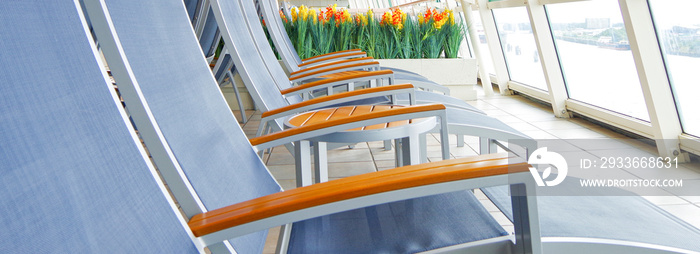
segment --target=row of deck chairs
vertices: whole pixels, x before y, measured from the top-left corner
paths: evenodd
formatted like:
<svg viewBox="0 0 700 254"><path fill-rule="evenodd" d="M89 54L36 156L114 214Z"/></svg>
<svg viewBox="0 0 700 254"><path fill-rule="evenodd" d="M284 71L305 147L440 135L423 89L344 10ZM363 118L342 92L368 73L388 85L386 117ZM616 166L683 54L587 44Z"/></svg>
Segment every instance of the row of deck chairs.
<svg viewBox="0 0 700 254"><path fill-rule="evenodd" d="M256 9L252 2L244 2L240 9L213 8L222 31L221 35L226 44L226 51L231 53L231 57L256 105L263 113L261 128L269 127L267 131L261 129L257 135L283 130L281 119L287 116L308 110L345 104L378 104L395 103L407 105L415 103L422 104L438 102L447 106L448 131L452 134L457 134L459 138L457 143L460 147L464 142L461 138L465 135L479 137L481 142L480 153L495 151L495 141L505 141L522 146L526 152L534 150L537 146L536 142L527 136L494 118L488 116L468 103L446 95L420 89L407 92L403 91L393 91L392 98L385 96L387 90L380 90L382 94L366 92L350 93L336 100L318 99L305 100L304 104L299 103L304 101L303 94L344 84L351 84L372 81L380 83L382 79L397 80L392 70L374 71L365 71L359 75L357 70L346 75L338 75L348 72L342 63L335 67L325 66L336 72L334 77L295 86L279 65L263 32ZM268 30L273 34L275 19L268 19ZM331 73L331 71L321 71L319 75ZM409 80L411 85L415 85L415 80ZM222 57L227 61L229 56ZM277 45L278 49L285 45ZM215 69L215 73L221 72Z"/></svg>
<svg viewBox="0 0 700 254"><path fill-rule="evenodd" d="M585 253L590 252L673 253L698 251L698 230L637 197L622 197L613 201L592 197L578 210L578 200L564 199L551 201L532 195L533 182L526 164L504 155L487 155L411 166L331 181L283 192L251 146L225 102L194 33L183 1L94 0L76 1L33 1L7 1L0 10L0 151L0 212L0 253L183 253L188 252L261 253L268 228L284 225L279 251L298 253L412 253L424 251L461 251L503 253ZM469 190L489 186L504 186L490 192L508 202L516 233L512 235L501 228ZM241 6L239 1L211 1L221 10ZM84 7L102 51L98 52L82 11ZM119 89L117 93L102 63L103 54Z"/></svg>

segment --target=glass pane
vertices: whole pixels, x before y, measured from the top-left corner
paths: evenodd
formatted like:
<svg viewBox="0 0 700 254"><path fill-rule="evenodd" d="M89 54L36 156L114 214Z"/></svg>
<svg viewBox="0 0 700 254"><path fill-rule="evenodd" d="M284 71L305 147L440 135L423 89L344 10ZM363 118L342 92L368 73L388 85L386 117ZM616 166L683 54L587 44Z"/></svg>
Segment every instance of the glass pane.
<svg viewBox="0 0 700 254"><path fill-rule="evenodd" d="M544 90L548 90L539 58L538 50L535 43L533 32L530 25L526 7L517 7L515 8L508 8L494 9L493 14L498 30L502 48L506 59L511 80Z"/></svg>
<svg viewBox="0 0 700 254"><path fill-rule="evenodd" d="M627 35L617 1L601 0L586 1L547 5L546 8L570 98L640 119L649 121L648 113L632 54L630 50Z"/></svg>
<svg viewBox="0 0 700 254"><path fill-rule="evenodd" d="M700 17L697 12L700 8L700 1L694 0L649 0L656 28L662 48L667 69L672 86L684 132L700 137L700 118L697 111L700 110L700 101L696 98L700 91L696 77L700 62Z"/></svg>
<svg viewBox="0 0 700 254"><path fill-rule="evenodd" d="M479 11L472 11L473 17L472 15L474 29L477 33L479 41L475 43L479 43L479 51L482 58L483 62L490 74L494 74L495 68L493 64L493 60L491 56L485 34L484 29Z"/></svg>

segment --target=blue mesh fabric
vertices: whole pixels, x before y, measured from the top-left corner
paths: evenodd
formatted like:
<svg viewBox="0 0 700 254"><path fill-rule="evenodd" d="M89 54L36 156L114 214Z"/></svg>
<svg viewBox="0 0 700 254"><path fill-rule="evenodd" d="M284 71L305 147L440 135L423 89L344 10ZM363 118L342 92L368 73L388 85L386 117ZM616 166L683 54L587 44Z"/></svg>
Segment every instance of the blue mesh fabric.
<svg viewBox="0 0 700 254"><path fill-rule="evenodd" d="M598 196L539 196L537 199L540 218L541 232L543 237L587 237L628 241L653 244L678 248L695 251L700 251L700 230L672 215L639 196L635 196L623 190L618 190L620 196L614 196L610 193L597 193ZM510 202L509 190L507 186L497 186L483 189L484 193L512 220L512 206ZM578 182L578 178L568 177L564 184ZM594 194L595 190L587 190Z"/></svg>
<svg viewBox="0 0 700 254"><path fill-rule="evenodd" d="M111 84L107 82L89 44L90 39L79 20L78 10L73 1L5 1L0 11L0 117L0 253L197 253L193 245L149 170L144 154L138 149L125 116L114 96Z"/></svg>
<svg viewBox="0 0 700 254"><path fill-rule="evenodd" d="M199 6L199 1L197 0L184 0L184 3L186 7L190 20L194 22L194 18L196 14L197 8L198 4Z"/></svg>
<svg viewBox="0 0 700 254"><path fill-rule="evenodd" d="M479 240L508 235L483 207L469 190L425 197L354 210L294 223L290 240L289 253L414 253Z"/></svg>
<svg viewBox="0 0 700 254"><path fill-rule="evenodd" d="M106 2L114 25L123 47L124 53L142 90L144 96L170 147L204 205L210 210L233 204L279 191L279 187L252 148L225 101L202 54L186 15L183 3L179 1L114 0ZM234 247L240 253L260 253L267 235L264 231L231 240Z"/></svg>
<svg viewBox="0 0 700 254"><path fill-rule="evenodd" d="M217 26L216 21L211 8L207 8L208 10L208 14L202 33L200 37L200 45L206 57L212 56L215 52L216 48L218 45L218 41L215 41L218 36L219 31Z"/></svg>
<svg viewBox="0 0 700 254"><path fill-rule="evenodd" d="M226 67L230 64L231 58L230 54L226 54L222 57L220 57L220 67L214 74L214 76L216 80L220 80L226 72L227 71L228 71Z"/></svg>

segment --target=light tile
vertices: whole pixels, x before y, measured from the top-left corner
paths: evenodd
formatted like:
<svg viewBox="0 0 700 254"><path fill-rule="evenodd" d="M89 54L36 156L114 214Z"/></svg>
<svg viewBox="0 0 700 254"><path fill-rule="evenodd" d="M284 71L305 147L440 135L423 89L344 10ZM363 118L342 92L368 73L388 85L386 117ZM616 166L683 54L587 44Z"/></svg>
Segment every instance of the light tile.
<svg viewBox="0 0 700 254"><path fill-rule="evenodd" d="M658 206L667 205L674 205L689 204L689 202L683 199L676 196L672 196L669 192L668 196L641 196L656 205Z"/></svg>
<svg viewBox="0 0 700 254"><path fill-rule="evenodd" d="M369 149L356 149L341 148L337 149L331 150L327 152L328 158L328 162L359 162L357 161L372 162L372 156Z"/></svg>
<svg viewBox="0 0 700 254"><path fill-rule="evenodd" d="M586 127L564 120L554 120L552 121L536 121L530 122L530 124L539 128L543 130L548 130L569 129L583 129Z"/></svg>
<svg viewBox="0 0 700 254"><path fill-rule="evenodd" d="M564 139L586 139L605 138L604 135L588 129L548 129L547 132L559 138Z"/></svg>
<svg viewBox="0 0 700 254"><path fill-rule="evenodd" d="M268 165L267 167L268 169L272 174L275 179L280 180L295 180L296 178L296 172L295 165Z"/></svg>
<svg viewBox="0 0 700 254"><path fill-rule="evenodd" d="M368 173L374 172L376 171L375 164L370 161L368 162L345 162L329 163L328 165L329 177L338 178Z"/></svg>
<svg viewBox="0 0 700 254"><path fill-rule="evenodd" d="M665 205L660 207L665 210L677 217L683 220L696 227L696 228L700 228L700 207L690 204L685 204L683 205Z"/></svg>
<svg viewBox="0 0 700 254"><path fill-rule="evenodd" d="M270 229L269 228L267 238L264 246L263 253L264 254L274 254L276 250L277 245L277 241L279 237L279 233L280 227L275 227Z"/></svg>
<svg viewBox="0 0 700 254"><path fill-rule="evenodd" d="M530 131L520 131L524 134L534 139L557 139L557 137L543 130L532 130Z"/></svg>
<svg viewBox="0 0 700 254"><path fill-rule="evenodd" d="M495 212L490 212L491 216L502 226L513 225L511 221L502 213L499 211Z"/></svg>

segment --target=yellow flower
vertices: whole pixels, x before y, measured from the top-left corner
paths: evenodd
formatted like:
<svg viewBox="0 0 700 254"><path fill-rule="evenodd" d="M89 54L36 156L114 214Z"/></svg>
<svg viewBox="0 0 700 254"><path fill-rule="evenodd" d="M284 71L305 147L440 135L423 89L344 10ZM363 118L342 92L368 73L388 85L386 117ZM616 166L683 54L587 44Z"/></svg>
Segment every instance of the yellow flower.
<svg viewBox="0 0 700 254"><path fill-rule="evenodd" d="M425 21L422 13L420 13L419 12L418 17L419 24L423 24L424 22Z"/></svg>
<svg viewBox="0 0 700 254"><path fill-rule="evenodd" d="M302 5L299 9L299 15L303 21L306 21L308 18L309 14L309 10L306 6Z"/></svg>
<svg viewBox="0 0 700 254"><path fill-rule="evenodd" d="M448 19L451 25L454 25L455 21L454 14L453 16L453 11L449 9L445 11L448 13Z"/></svg>
<svg viewBox="0 0 700 254"><path fill-rule="evenodd" d="M445 12L441 12L443 13L435 13L433 16L434 23L433 24L434 28L439 30L446 22L447 20L447 13Z"/></svg>
<svg viewBox="0 0 700 254"><path fill-rule="evenodd" d="M298 15L298 9L297 7L293 7L291 10L292 22L296 22Z"/></svg>
<svg viewBox="0 0 700 254"><path fill-rule="evenodd" d="M367 13L367 17L370 18L374 18L374 14L372 10L373 9L369 9Z"/></svg>
<svg viewBox="0 0 700 254"><path fill-rule="evenodd" d="M315 25L317 21L316 16L317 18L317 15L316 10L314 9L309 9L308 12L308 18L309 16Z"/></svg>
<svg viewBox="0 0 700 254"><path fill-rule="evenodd" d="M344 9L343 10L343 21L348 22L350 22L350 12L348 10Z"/></svg>

